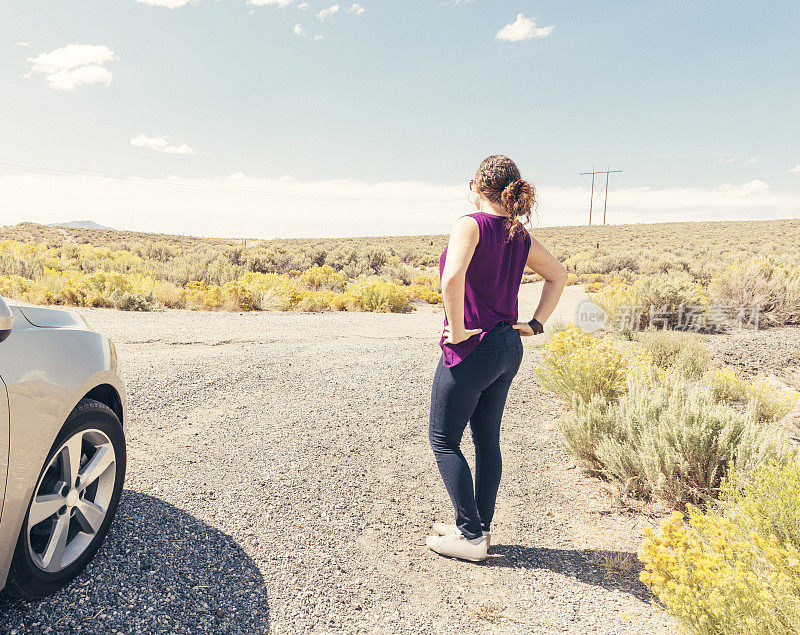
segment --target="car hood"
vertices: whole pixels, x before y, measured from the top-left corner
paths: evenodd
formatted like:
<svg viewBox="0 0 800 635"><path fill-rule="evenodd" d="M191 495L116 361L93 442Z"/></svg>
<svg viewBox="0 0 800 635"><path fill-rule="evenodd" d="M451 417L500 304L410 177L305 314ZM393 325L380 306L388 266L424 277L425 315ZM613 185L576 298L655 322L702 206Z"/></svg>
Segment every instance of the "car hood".
<svg viewBox="0 0 800 635"><path fill-rule="evenodd" d="M18 303L8 303L19 310L28 322L37 327L50 328L68 328L85 330L89 329L88 325L82 317L73 311L40 307Z"/></svg>

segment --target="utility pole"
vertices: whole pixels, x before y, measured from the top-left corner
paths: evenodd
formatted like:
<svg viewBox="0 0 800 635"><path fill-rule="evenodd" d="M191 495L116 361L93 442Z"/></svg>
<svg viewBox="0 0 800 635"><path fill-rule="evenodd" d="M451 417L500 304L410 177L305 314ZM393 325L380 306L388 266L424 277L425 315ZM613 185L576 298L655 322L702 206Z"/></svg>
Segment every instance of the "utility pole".
<svg viewBox="0 0 800 635"><path fill-rule="evenodd" d="M624 171L618 170L594 171L590 172L580 173L582 175L592 175L592 180L590 201L589 220L589 225L591 225L591 220L593 205L593 201L595 189L595 175L600 174L605 174L606 176L604 201L603 218L603 225L606 225L606 218L607 200L609 176L610 173L620 173Z"/></svg>

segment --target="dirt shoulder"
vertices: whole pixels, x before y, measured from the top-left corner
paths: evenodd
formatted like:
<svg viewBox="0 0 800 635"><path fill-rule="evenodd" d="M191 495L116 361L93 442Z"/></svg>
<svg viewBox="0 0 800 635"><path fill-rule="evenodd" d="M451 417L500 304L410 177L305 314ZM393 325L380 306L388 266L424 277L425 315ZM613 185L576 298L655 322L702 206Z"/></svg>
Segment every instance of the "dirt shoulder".
<svg viewBox="0 0 800 635"><path fill-rule="evenodd" d="M539 389L532 375L539 358L531 340L508 400L502 431L504 469L489 561L477 565L442 558L425 549L424 540L432 521L450 521L453 514L427 441L430 386L440 351L441 310L425 306L411 314L204 313L184 311L137 313L82 309L92 325L115 340L130 392L129 471L119 517L108 540L85 575L61 593L39 605L5 605L0 625L25 630L56 615L68 628L100 631L168 628L177 632L225 631L230 632L429 632L668 633L669 621L649 605L646 591L636 579L635 556L645 518L616 511L596 481L583 476L561 449L555 422L563 407ZM471 461L469 435L463 443Z"/></svg>

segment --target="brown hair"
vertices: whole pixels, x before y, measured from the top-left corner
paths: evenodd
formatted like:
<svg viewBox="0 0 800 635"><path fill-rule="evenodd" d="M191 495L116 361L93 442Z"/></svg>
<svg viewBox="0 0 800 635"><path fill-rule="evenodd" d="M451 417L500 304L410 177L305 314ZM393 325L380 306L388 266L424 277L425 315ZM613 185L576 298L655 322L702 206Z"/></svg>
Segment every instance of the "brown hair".
<svg viewBox="0 0 800 635"><path fill-rule="evenodd" d="M535 186L521 178L520 172L516 165L509 157L502 155L493 155L484 159L478 168L475 178L477 189L482 194L490 201L496 204L500 204L506 216L506 228L508 232L508 240L512 239L519 229L530 221L531 213L537 203Z"/></svg>

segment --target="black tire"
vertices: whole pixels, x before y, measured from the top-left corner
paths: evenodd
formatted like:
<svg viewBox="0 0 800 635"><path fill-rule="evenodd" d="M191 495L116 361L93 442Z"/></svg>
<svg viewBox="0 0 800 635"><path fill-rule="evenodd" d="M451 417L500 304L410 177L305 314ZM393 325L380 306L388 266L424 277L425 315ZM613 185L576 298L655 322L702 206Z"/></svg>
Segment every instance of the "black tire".
<svg viewBox="0 0 800 635"><path fill-rule="evenodd" d="M107 534L116 512L123 487L126 467L126 455L125 440L122 426L117 416L107 405L92 399L83 398L70 414L52 447L37 479L37 483L56 452L66 440L83 429L97 429L105 433L112 442L115 454L116 477L113 491L106 516L98 531L84 552L73 562L61 571L54 573L45 572L34 564L26 544L26 530L31 502L29 504L16 546L9 572L6 589L9 594L25 600L39 600L61 589L77 576L92 559L101 545Z"/></svg>

